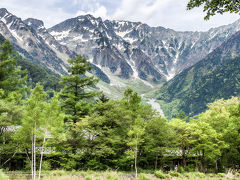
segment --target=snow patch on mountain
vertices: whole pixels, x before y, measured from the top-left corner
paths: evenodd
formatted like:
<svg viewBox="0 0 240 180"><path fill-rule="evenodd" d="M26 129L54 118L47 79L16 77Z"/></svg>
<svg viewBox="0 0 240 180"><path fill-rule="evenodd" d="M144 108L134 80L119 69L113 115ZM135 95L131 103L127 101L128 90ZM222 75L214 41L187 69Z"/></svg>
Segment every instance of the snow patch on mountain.
<svg viewBox="0 0 240 180"><path fill-rule="evenodd" d="M67 31L58 32L54 31L56 32L52 31L49 33L56 38L56 40L60 41L61 40L64 38L66 38L69 34L70 30L65 30Z"/></svg>

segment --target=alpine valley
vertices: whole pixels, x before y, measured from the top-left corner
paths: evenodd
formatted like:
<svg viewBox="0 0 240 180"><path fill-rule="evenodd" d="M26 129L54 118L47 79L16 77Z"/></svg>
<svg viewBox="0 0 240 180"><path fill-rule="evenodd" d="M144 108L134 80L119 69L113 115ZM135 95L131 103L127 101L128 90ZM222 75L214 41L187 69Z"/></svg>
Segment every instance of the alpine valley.
<svg viewBox="0 0 240 180"><path fill-rule="evenodd" d="M180 32L162 27L151 27L146 24L136 22L109 20L104 20L88 15L80 16L67 20L48 29L44 27L44 23L40 20L30 18L25 20L20 19L3 8L0 11L0 33L7 39L11 41L16 51L22 56L36 64L46 67L58 75L67 74L68 65L67 59L76 57L79 54L89 60L93 67L92 71L88 73L94 74L101 79L97 86L100 89L109 96L115 98L120 97L125 89L129 87L136 91L155 106L159 106L156 102L160 103L162 109L166 117L169 118L176 116L178 111L182 110L188 115L192 116L207 109L206 104L212 102L216 99L222 98L226 99L240 94L240 59L237 57L240 56L240 20L228 25L210 29L208 32Z"/></svg>

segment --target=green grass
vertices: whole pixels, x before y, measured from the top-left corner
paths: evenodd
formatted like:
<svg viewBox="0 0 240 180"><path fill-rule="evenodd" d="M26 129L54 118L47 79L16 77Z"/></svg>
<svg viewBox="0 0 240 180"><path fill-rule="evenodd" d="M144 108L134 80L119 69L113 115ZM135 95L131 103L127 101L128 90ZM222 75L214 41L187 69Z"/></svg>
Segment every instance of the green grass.
<svg viewBox="0 0 240 180"><path fill-rule="evenodd" d="M0 168L0 180L8 180L9 178Z"/></svg>
<svg viewBox="0 0 240 180"><path fill-rule="evenodd" d="M97 180L152 180L166 179L181 180L213 180L217 179L219 180L236 179L240 179L239 173L235 173L234 171L229 171L226 173L220 173L216 174L212 173L206 173L206 174L199 172L186 172L180 173L176 171L171 171L167 173L162 171L154 171L156 172L151 171L139 174L137 179L135 177L135 173L133 172L128 172L106 171L73 171L57 170L54 170L50 171L44 171L42 175L42 180ZM31 174L26 175L25 172L20 173L19 171L15 172L11 172L5 173L1 170L0 171L0 180L17 179L26 179L26 176L31 177Z"/></svg>

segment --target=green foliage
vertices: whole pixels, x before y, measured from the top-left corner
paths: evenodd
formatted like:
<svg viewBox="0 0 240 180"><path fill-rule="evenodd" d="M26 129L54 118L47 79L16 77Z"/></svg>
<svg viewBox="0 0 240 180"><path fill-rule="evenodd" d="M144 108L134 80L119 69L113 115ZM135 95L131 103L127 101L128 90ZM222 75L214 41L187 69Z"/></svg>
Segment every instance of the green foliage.
<svg viewBox="0 0 240 180"><path fill-rule="evenodd" d="M76 163L77 165L76 160L73 156L72 154L66 159L65 157L66 162L65 160L62 164L62 167L67 170L75 169L76 167Z"/></svg>
<svg viewBox="0 0 240 180"><path fill-rule="evenodd" d="M132 121L130 111L123 106L121 102L117 101L108 101L104 103L100 102L96 106L91 116L87 117L83 120L85 128L85 133L90 135L87 141L87 146L91 146L88 152L90 156L94 155L99 160L103 157L105 162L108 161L108 157L114 157L116 158L120 156L124 150L125 144L125 140L127 136L127 131ZM95 158L91 158L92 160Z"/></svg>
<svg viewBox="0 0 240 180"><path fill-rule="evenodd" d="M107 180L120 180L120 179L117 175L117 173L113 172L107 172Z"/></svg>
<svg viewBox="0 0 240 180"><path fill-rule="evenodd" d="M97 93L92 91L87 92L86 88L94 86L97 82L99 80L95 79L92 75L91 77L85 76L86 72L91 69L91 67L89 63L86 59L80 56L77 56L76 59L69 59L68 61L71 66L69 70L68 69L69 75L70 76L62 76L62 80L61 83L64 87L62 91L61 92L61 96L63 100L63 103L62 108L68 116L68 119L74 123L79 122L80 118L86 115L88 111L88 108L84 108L87 106L87 100L97 95Z"/></svg>
<svg viewBox="0 0 240 180"><path fill-rule="evenodd" d="M51 171L50 175L57 176L62 176L67 174L67 172L63 170L59 169L57 170L55 170Z"/></svg>
<svg viewBox="0 0 240 180"><path fill-rule="evenodd" d="M190 146L190 142L191 130L189 126L185 121L178 119L172 119L171 123L170 121L170 126L172 127L175 134L175 139L172 141L173 145L174 146L178 148L181 152L181 154L183 161L183 165L185 168L186 164L186 159L189 154L189 151L186 150L188 150Z"/></svg>
<svg viewBox="0 0 240 180"><path fill-rule="evenodd" d="M51 170L51 165L50 161L44 161L42 164L42 170L46 170L44 171L48 170Z"/></svg>
<svg viewBox="0 0 240 180"><path fill-rule="evenodd" d="M195 172L194 175L200 177L201 178L205 177L205 174L201 172Z"/></svg>
<svg viewBox="0 0 240 180"><path fill-rule="evenodd" d="M157 178L164 179L165 179L166 175L164 172L160 171L155 171L154 174Z"/></svg>
<svg viewBox="0 0 240 180"><path fill-rule="evenodd" d="M180 177L181 175L179 172L175 171L170 171L169 174L173 177Z"/></svg>
<svg viewBox="0 0 240 180"><path fill-rule="evenodd" d="M145 124L147 122L153 117L153 111L147 106L141 103L141 98L135 93L131 89L125 90L125 95L123 99L119 101L107 100L109 101L99 101L95 106L90 113L91 115L83 119L82 123L84 127L85 135L88 137L86 143L86 147L91 147L86 149L86 155L92 159L85 164L90 168L101 168L99 169L108 168L119 168L129 169L133 163L133 160L135 156L136 144L137 142L140 147L143 141L142 135L143 136L142 132L144 132Z"/></svg>
<svg viewBox="0 0 240 180"><path fill-rule="evenodd" d="M150 96L157 98L163 108L164 113L168 119L170 119L177 116L180 110L186 113L187 116L193 116L200 113L205 111L207 108L207 104L221 98L228 99L234 96L240 95L240 67L239 58L232 59L227 57L220 65L216 65L216 61L220 61L222 57L210 57L202 61L191 67L185 70L163 86L159 89L154 91L154 93Z"/></svg>
<svg viewBox="0 0 240 180"><path fill-rule="evenodd" d="M52 91L58 91L58 92L64 87L59 83L61 79L61 78L59 75L54 73L50 70L49 69L38 64L36 64L28 60L23 58L17 54L16 54L18 58L17 64L20 66L22 70L27 70L28 74L28 84L33 87L39 82L43 85L44 89L50 93Z"/></svg>
<svg viewBox="0 0 240 180"><path fill-rule="evenodd" d="M221 14L228 12L233 13L239 13L240 11L240 2L238 1L231 0L227 1L221 0L215 1L217 0L190 0L187 5L187 9L190 10L196 7L199 7L203 5L203 11L206 12L206 17L205 15L204 19L207 20L212 16L218 13Z"/></svg>
<svg viewBox="0 0 240 180"><path fill-rule="evenodd" d="M155 164L155 169L157 169L158 163L157 165L158 159L158 157L163 155L166 151L166 147L170 146L175 138L174 133L170 127L166 119L165 119L161 117L153 117L147 124L146 122L145 134L143 138L144 138L144 149L147 155L149 160L151 159Z"/></svg>
<svg viewBox="0 0 240 180"><path fill-rule="evenodd" d="M92 180L92 177L90 176L88 176L84 179L87 180Z"/></svg>
<svg viewBox="0 0 240 180"><path fill-rule="evenodd" d="M225 177L225 174L223 173L218 173L217 176L221 177Z"/></svg>
<svg viewBox="0 0 240 180"><path fill-rule="evenodd" d="M194 164L190 164L186 166L184 170L187 172L194 172L196 168Z"/></svg>
<svg viewBox="0 0 240 180"><path fill-rule="evenodd" d="M20 125L21 119L23 116L23 114L21 106L17 105L13 102L10 102L6 100L2 99L0 99L0 153L1 157L5 157L1 160L0 165L0 167L6 165L7 159L10 158L15 155L15 154L19 149L20 146L18 141L16 141L14 137L16 129L18 129L15 127Z"/></svg>
<svg viewBox="0 0 240 180"><path fill-rule="evenodd" d="M222 99L208 105L209 109L205 112L199 115L196 120L197 121L205 122L211 126L208 131L212 131L210 129L213 129L217 132L211 132L212 134L208 136L210 136L209 140L211 139L212 135L217 133L217 137L218 141L215 140L214 143L221 143L216 147L214 147L214 151L212 152L218 153L216 152L220 150L221 155L226 160L228 165L230 162L234 164L239 162L239 152L236 148L240 145L239 136L239 113L238 115L239 109L239 99L237 98L231 98L233 99L226 100L222 100Z"/></svg>
<svg viewBox="0 0 240 180"><path fill-rule="evenodd" d="M0 47L0 89L3 89L5 92L5 97L7 97L9 93L14 91L23 92L24 88L25 88L25 84L27 76L24 75L26 75L26 71L22 71L19 66L18 68L17 66L17 57L15 56L13 56L13 48L10 42L11 41L6 40Z"/></svg>
<svg viewBox="0 0 240 180"><path fill-rule="evenodd" d="M26 75L27 73L27 81L29 86L34 87L38 82L42 82L40 83L43 84L45 90L50 91L49 94L52 90L56 91L60 91L61 88L62 90L62 85L59 84L60 78L60 76L54 73L50 70L49 69L38 64L34 63L29 60L25 59L21 56L15 51L13 50L11 45L9 46L12 50L11 51L11 55L14 61L13 61L17 66L18 70L21 75ZM0 44L2 44L6 41L4 37L0 34ZM25 82L25 81L21 80L23 83L24 86ZM26 80L26 76L22 79ZM15 59L17 59L16 63L15 60ZM22 69L22 73L21 71Z"/></svg>
<svg viewBox="0 0 240 180"><path fill-rule="evenodd" d="M25 108L25 114L22 123L22 128L24 129L26 136L28 131L29 134L27 135L31 135L33 131L33 127L41 127L42 123L43 125L44 117L44 109L46 105L45 98L46 100L46 94L43 90L43 87L42 87L39 82L36 87L34 89L29 99L27 100ZM34 128L35 130L34 134L38 134L37 131L41 131L39 128L38 130Z"/></svg>
<svg viewBox="0 0 240 180"><path fill-rule="evenodd" d="M152 180L146 176L146 175L141 173L136 180Z"/></svg>
<svg viewBox="0 0 240 180"><path fill-rule="evenodd" d="M199 120L191 124L191 128L192 130L191 135L192 137L190 141L191 145L193 146L192 151L196 153L201 151L201 155L203 159L215 160L216 159L220 156L221 156L221 150L225 148L226 146L222 140L221 142L221 134L217 133L210 125L204 122L199 119Z"/></svg>
<svg viewBox="0 0 240 180"><path fill-rule="evenodd" d="M207 85L211 86L211 79L216 70L221 74L228 73L233 69L233 82L228 90L234 92L231 88L238 88L238 62L234 60L224 64L225 70L216 68L206 76L196 75L191 71L181 76L187 78L181 82L165 86L162 93L168 92L163 99L168 102L176 102L174 109L177 118L172 119L170 123L164 118L159 116L150 106L142 103L141 97L130 89L126 89L124 96L121 100L110 100L103 95L99 96L99 101L92 100L97 93L89 91L89 87L93 87L97 80L92 77L85 76L85 72L91 68L84 58L79 56L75 59L68 60L73 65L69 70L70 76L63 76L62 82L65 88L61 91L62 104L58 101L58 96L55 92L50 99L41 84L37 83L30 96L23 102L22 98L23 94L19 91L19 87L25 87L24 80L21 76L20 70L16 65L15 59L9 49L11 44L7 43L3 47L0 56L7 60L10 69L8 74L4 70L0 70L5 75L0 92L0 143L1 161L6 166L6 160L11 161L16 153L26 153L32 162L37 162L35 147L51 147L54 151L49 154L48 161L43 161L42 169L61 168L70 171L80 169L107 170L108 169L133 170L135 164L135 169L155 169L176 159L181 159L181 165L191 167L191 172L197 168L204 172L207 169L212 172L227 166L233 167L240 162L240 153L239 149L240 143L240 105L238 97L227 100L222 99L208 105L208 110L192 118L188 118L189 112L195 109L200 105L189 105L189 97L198 99L201 94L196 94ZM154 176L161 178L180 177L179 172L171 171L168 175L160 171L156 171ZM16 83L16 88L11 88L9 83L15 75L22 80ZM196 174L188 176L190 178L198 177L203 178L204 174ZM7 127L20 126L13 131L6 131ZM149 179L146 175L140 174L137 179ZM195 73L203 74L204 69L199 68ZM107 179L118 179L118 177L108 175ZM67 113L67 122L63 121L65 117L63 111ZM36 70L30 68L33 78ZM63 171L58 174L54 173L58 176L67 174ZM195 92L190 92L189 88L197 88ZM34 164L26 163L29 169ZM48 133L52 134L50 138L46 138ZM54 75L53 81L58 82ZM237 68L227 68L233 65ZM39 159L41 163L42 154ZM227 78L223 83L228 82ZM188 108L181 108L188 105ZM179 112L179 108L184 110Z"/></svg>

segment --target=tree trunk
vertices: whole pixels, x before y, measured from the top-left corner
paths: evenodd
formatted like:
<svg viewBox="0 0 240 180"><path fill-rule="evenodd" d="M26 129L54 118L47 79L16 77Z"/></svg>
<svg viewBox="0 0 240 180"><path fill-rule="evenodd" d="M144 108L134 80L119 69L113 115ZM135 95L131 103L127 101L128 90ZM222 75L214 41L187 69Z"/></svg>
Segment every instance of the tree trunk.
<svg viewBox="0 0 240 180"><path fill-rule="evenodd" d="M40 160L39 167L39 175L38 179L40 180L41 173L42 161L43 157L43 153L44 145L46 137L46 131L45 129L44 136L43 143L42 147Z"/></svg>
<svg viewBox="0 0 240 180"><path fill-rule="evenodd" d="M185 169L186 165L186 161L185 152L185 148L183 147L181 147L182 153L183 166Z"/></svg>
<svg viewBox="0 0 240 180"><path fill-rule="evenodd" d="M34 153L34 159L33 157L34 161L33 168L34 168L33 173L34 171L34 175L33 179L35 180L36 176L36 135L34 131L34 150L33 155ZM35 121L35 125L34 130L36 130L36 119Z"/></svg>
<svg viewBox="0 0 240 180"><path fill-rule="evenodd" d="M137 167L137 160L138 146L138 133L137 136L136 141L136 145L135 158L135 169L136 173L135 177L137 178L138 174Z"/></svg>
<svg viewBox="0 0 240 180"><path fill-rule="evenodd" d="M157 170L158 160L158 154L156 154L155 159L155 170Z"/></svg>
<svg viewBox="0 0 240 180"><path fill-rule="evenodd" d="M206 151L202 150L202 159L201 162L202 170L205 174L205 152Z"/></svg>
<svg viewBox="0 0 240 180"><path fill-rule="evenodd" d="M1 168L8 162L15 156L17 151L15 151L13 155L4 162L1 166Z"/></svg>
<svg viewBox="0 0 240 180"><path fill-rule="evenodd" d="M215 167L216 173L218 173L218 160L216 158Z"/></svg>
<svg viewBox="0 0 240 180"><path fill-rule="evenodd" d="M32 131L32 139L31 137L32 141L32 147L31 152L32 150L31 155L31 167L32 175L32 179L34 179L34 170L33 166L34 156L34 134Z"/></svg>

